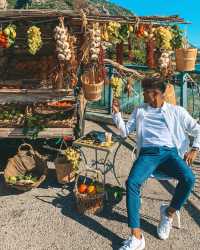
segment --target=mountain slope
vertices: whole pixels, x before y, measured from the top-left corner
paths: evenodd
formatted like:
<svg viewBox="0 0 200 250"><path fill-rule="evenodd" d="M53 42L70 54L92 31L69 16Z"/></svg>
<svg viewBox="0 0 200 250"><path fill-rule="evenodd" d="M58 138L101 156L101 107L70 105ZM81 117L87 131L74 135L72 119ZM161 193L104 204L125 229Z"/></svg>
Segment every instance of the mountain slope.
<svg viewBox="0 0 200 250"><path fill-rule="evenodd" d="M48 9L72 9L73 7L73 0L40 0L42 1L36 0L8 0L9 6L9 8L14 8L16 5L18 8L22 8L26 6L26 4L29 4L29 8ZM129 15L133 15L134 14L130 11L106 0L88 0L89 5L93 7L99 9L100 13L104 13L103 8L105 8L109 11L110 15L125 15L125 16Z"/></svg>

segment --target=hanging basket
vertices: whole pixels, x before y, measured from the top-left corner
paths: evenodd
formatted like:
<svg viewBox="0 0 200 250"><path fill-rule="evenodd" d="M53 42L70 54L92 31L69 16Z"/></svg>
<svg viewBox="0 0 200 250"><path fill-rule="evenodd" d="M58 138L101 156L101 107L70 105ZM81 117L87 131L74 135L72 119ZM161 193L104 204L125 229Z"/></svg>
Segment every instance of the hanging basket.
<svg viewBox="0 0 200 250"><path fill-rule="evenodd" d="M101 212L103 208L105 193L104 187L102 183L103 183L103 178L102 174L99 170L87 169L77 175L75 183L74 193L76 201L76 207L78 212L82 214L97 214ZM96 192L92 194L90 193L81 193L79 192L79 188L82 182L86 177L86 183L89 187L89 185L93 181L96 189ZM97 186L101 188L98 190Z"/></svg>
<svg viewBox="0 0 200 250"><path fill-rule="evenodd" d="M195 65L197 54L197 49L193 48L189 48L185 49L183 48L179 48L181 49L176 49L176 70L179 71L183 72L184 71L193 71L195 69Z"/></svg>
<svg viewBox="0 0 200 250"><path fill-rule="evenodd" d="M57 179L60 184L66 184L71 182L74 181L75 177L75 172L73 171L72 164L68 161L64 155L59 155L55 160L54 162L56 170Z"/></svg>
<svg viewBox="0 0 200 250"><path fill-rule="evenodd" d="M84 83L84 81L82 85L83 87L83 92L86 100L91 101L97 101L101 99L101 95L104 81L103 81L101 82L100 82L96 84L92 84Z"/></svg>
<svg viewBox="0 0 200 250"><path fill-rule="evenodd" d="M86 100L91 101L97 101L101 99L101 95L103 87L103 85L104 81L97 82L91 78L86 75L84 75L81 77L83 92Z"/></svg>

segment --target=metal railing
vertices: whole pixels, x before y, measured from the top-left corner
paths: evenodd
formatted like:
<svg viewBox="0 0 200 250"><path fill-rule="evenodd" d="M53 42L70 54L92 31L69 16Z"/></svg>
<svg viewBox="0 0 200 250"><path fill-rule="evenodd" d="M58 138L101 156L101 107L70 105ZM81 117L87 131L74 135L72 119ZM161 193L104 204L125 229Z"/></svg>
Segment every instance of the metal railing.
<svg viewBox="0 0 200 250"><path fill-rule="evenodd" d="M200 69L193 72L176 73L174 81L175 83L175 90L176 94L177 104L182 106L186 108L191 113L194 118L200 119ZM102 99L97 102L92 102L88 104L88 109L93 112L99 112L107 114L111 114L112 98L113 100L112 94L112 90L111 86L109 82L115 71L112 65L107 65L107 80L104 84L102 95ZM134 107L142 103L143 101L143 96L141 86L141 81L135 80L133 84L133 96L129 97L123 91L120 99L122 111L128 114L132 111ZM144 71L148 70L148 67L144 66L134 65L126 65L126 67L139 70Z"/></svg>

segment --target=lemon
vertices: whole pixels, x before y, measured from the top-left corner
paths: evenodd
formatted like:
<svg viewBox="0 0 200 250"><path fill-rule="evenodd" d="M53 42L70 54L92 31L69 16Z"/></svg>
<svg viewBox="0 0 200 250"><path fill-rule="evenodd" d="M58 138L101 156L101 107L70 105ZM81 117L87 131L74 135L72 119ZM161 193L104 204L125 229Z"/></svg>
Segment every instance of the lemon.
<svg viewBox="0 0 200 250"><path fill-rule="evenodd" d="M14 176L12 176L8 178L8 181L13 184L15 184L17 180L18 179Z"/></svg>
<svg viewBox="0 0 200 250"><path fill-rule="evenodd" d="M129 32L133 32L133 30L134 30L132 25L129 25Z"/></svg>
<svg viewBox="0 0 200 250"><path fill-rule="evenodd" d="M9 28L5 28L4 30L4 34L8 36L10 36L10 29Z"/></svg>

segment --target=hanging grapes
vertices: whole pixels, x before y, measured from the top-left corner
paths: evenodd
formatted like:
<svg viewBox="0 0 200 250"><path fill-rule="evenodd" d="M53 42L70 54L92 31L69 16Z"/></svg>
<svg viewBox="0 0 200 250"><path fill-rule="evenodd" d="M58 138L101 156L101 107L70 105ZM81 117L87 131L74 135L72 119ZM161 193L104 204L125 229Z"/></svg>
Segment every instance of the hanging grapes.
<svg viewBox="0 0 200 250"><path fill-rule="evenodd" d="M111 86L113 90L113 97L116 98L120 98L122 90L122 79L118 77L113 76L111 79Z"/></svg>
<svg viewBox="0 0 200 250"><path fill-rule="evenodd" d="M34 55L39 51L42 46L43 43L42 42L41 32L39 27L35 26L31 26L28 30L27 32L28 36L28 49L31 54Z"/></svg>

